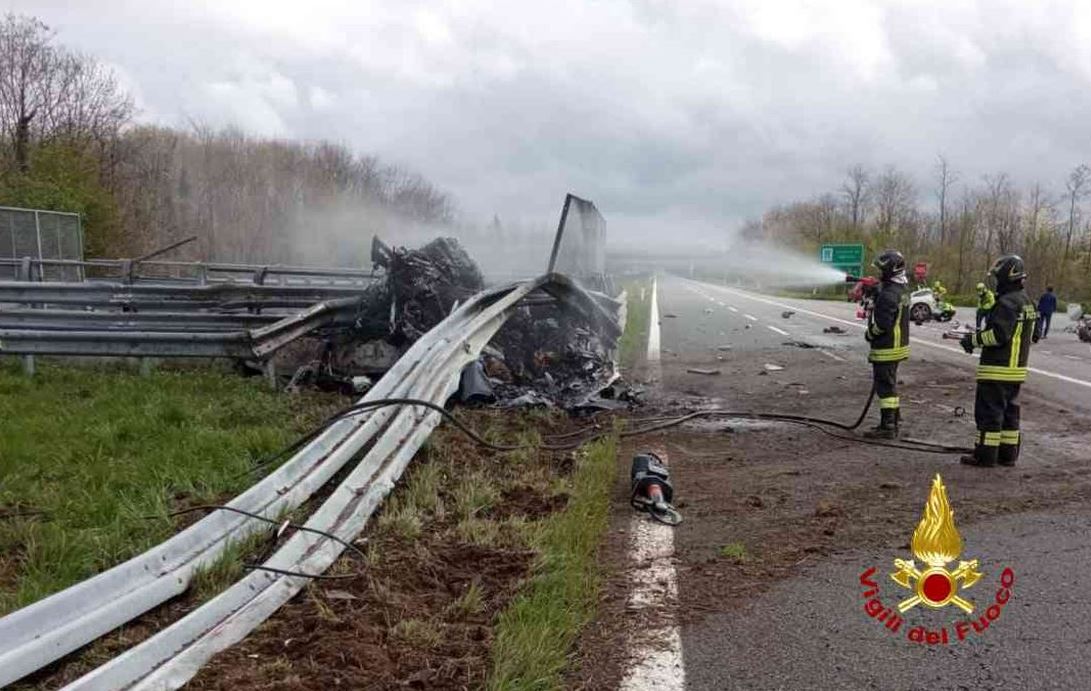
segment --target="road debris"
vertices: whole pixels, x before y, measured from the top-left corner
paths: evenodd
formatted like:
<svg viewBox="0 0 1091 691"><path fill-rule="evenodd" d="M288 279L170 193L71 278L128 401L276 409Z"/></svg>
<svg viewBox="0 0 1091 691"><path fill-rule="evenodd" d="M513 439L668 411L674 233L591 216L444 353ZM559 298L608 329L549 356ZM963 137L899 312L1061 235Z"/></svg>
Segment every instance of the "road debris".
<svg viewBox="0 0 1091 691"><path fill-rule="evenodd" d="M838 326L834 325L823 328L823 333L832 334L846 334L845 330Z"/></svg>
<svg viewBox="0 0 1091 691"><path fill-rule="evenodd" d="M788 319L793 316L796 312L793 310L786 310L781 313L781 317L784 319Z"/></svg>
<svg viewBox="0 0 1091 691"><path fill-rule="evenodd" d="M733 346L731 345L726 344L724 345L717 346L717 350L723 352L727 352L732 350Z"/></svg>
<svg viewBox="0 0 1091 691"><path fill-rule="evenodd" d="M718 369L691 368L687 368L687 372L689 373L705 375L720 375L722 370Z"/></svg>
<svg viewBox="0 0 1091 691"><path fill-rule="evenodd" d="M795 347L803 349L812 349L816 347L816 346L810 343L804 341L798 340L791 340L782 342L782 345L787 346Z"/></svg>
<svg viewBox="0 0 1091 691"><path fill-rule="evenodd" d="M769 372L784 371L785 367L770 363L766 363L763 367L764 371Z"/></svg>

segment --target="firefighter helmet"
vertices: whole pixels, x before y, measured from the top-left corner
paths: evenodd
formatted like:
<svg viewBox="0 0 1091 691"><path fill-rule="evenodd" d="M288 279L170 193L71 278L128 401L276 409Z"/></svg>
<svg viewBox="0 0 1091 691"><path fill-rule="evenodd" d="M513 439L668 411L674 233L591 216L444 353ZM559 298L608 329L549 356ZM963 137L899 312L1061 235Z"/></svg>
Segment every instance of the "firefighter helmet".
<svg viewBox="0 0 1091 691"><path fill-rule="evenodd" d="M904 256L896 250L889 249L884 251L875 258L873 265L880 270L883 279L889 279L905 273L906 267Z"/></svg>
<svg viewBox="0 0 1091 691"><path fill-rule="evenodd" d="M997 259L990 270L990 274L996 278L998 286L1014 284L1023 281L1026 277L1025 265L1021 257L1017 255L1006 255Z"/></svg>
<svg viewBox="0 0 1091 691"><path fill-rule="evenodd" d="M984 292L986 289L986 284L982 282L978 282L976 286L976 290L980 292Z"/></svg>

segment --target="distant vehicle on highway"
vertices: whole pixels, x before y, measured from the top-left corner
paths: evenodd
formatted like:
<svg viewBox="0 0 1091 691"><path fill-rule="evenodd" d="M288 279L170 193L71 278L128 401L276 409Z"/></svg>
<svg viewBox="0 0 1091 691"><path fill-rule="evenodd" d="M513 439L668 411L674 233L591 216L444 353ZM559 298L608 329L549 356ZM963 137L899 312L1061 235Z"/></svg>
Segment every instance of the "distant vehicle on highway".
<svg viewBox="0 0 1091 691"><path fill-rule="evenodd" d="M910 296L910 316L911 320L918 323L931 320L942 322L950 321L955 314L955 309L950 303L945 301L941 302L936 300L933 290L929 288L924 288L913 291Z"/></svg>

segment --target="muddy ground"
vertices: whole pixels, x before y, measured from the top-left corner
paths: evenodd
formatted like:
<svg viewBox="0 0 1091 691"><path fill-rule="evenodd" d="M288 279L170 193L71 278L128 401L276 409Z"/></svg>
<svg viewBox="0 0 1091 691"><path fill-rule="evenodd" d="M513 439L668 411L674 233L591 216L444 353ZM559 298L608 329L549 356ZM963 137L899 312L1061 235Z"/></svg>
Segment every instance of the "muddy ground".
<svg viewBox="0 0 1091 691"><path fill-rule="evenodd" d="M679 588L678 616L682 627L696 630L705 617L740 610L756 596L835 554L873 546L908 555L909 541L927 498L928 480L939 471L947 483L959 527L994 516L1079 506L1091 499L1091 468L1087 464L1089 418L1071 411L1061 402L1023 391L1023 428L1027 443L1018 467L983 470L959 465L955 454L935 454L863 445L790 424L733 420L700 422L629 442L619 463L619 472L626 471L632 451L663 444L671 459L677 504L687 520L674 532ZM713 406L803 414L852 423L858 415L871 385L866 364L824 357L814 349L788 347L722 354L713 348L663 354L662 385L646 414L680 412ZM629 586L627 487L620 482L615 499L615 529L603 554L612 577L600 618L584 636L571 686L585 689L616 687L632 660L626 659L627 644L646 626L645 615L625 605ZM900 371L905 436L958 446L972 445L973 370L917 355ZM721 375L705 375L686 372L692 368L718 368ZM768 373L766 363L775 363L785 369ZM873 409L865 426L873 424L878 413Z"/></svg>

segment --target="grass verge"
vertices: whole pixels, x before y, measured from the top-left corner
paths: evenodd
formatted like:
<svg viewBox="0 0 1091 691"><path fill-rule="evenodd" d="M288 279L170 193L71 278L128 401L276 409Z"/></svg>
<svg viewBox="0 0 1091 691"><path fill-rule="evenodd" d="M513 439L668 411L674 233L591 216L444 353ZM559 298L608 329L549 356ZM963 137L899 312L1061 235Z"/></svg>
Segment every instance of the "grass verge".
<svg viewBox="0 0 1091 691"><path fill-rule="evenodd" d="M254 480L245 472L255 460L278 450L321 419L337 402L326 396L286 396L266 390L260 382L208 369L158 371L144 378L121 367L84 368L41 363L36 377L24 377L16 359L0 360L0 616L119 563L168 537L177 527L170 519L145 519L184 505L215 503L246 488Z"/></svg>
<svg viewBox="0 0 1091 691"><path fill-rule="evenodd" d="M618 343L620 363L623 368L630 369L640 362L647 345L648 333L650 318L651 280L639 280L626 283L623 287L627 294L627 315L626 328Z"/></svg>
<svg viewBox="0 0 1091 691"><path fill-rule="evenodd" d="M496 628L488 688L496 690L539 690L560 688L569 652L581 628L593 615L599 591L599 570L596 560L599 543L608 526L609 496L615 470L616 440L609 439L594 443L581 454L572 483L573 492L566 510L551 517L535 530L531 541L537 553L532 580L527 589L501 614Z"/></svg>

